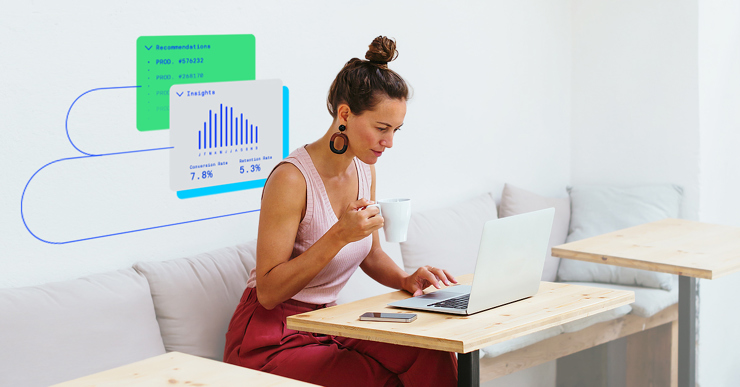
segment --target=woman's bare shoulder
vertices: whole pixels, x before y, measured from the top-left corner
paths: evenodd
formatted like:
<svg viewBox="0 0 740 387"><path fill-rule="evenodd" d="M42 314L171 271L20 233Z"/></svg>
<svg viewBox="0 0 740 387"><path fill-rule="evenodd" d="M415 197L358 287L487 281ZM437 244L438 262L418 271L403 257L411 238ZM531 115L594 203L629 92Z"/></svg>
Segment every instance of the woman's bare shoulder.
<svg viewBox="0 0 740 387"><path fill-rule="evenodd" d="M289 162L283 162L276 167L271 173L267 182L273 181L280 184L285 184L303 186L305 190L306 183L302 172L298 168L297 166Z"/></svg>
<svg viewBox="0 0 740 387"><path fill-rule="evenodd" d="M263 196L263 202L270 202L277 200L283 205L291 206L291 204L298 205L302 208L305 204L305 199L307 190L306 181L301 171L296 166L291 163L286 162L277 166L270 175L265 185Z"/></svg>

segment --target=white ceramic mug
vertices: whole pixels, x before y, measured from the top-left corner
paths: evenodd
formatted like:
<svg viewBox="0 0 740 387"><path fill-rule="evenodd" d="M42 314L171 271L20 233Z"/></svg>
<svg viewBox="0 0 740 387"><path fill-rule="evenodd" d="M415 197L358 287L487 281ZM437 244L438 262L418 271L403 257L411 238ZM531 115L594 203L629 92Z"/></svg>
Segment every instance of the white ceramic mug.
<svg viewBox="0 0 740 387"><path fill-rule="evenodd" d="M404 242L407 238L407 233L411 215L410 204L410 199L404 198L394 198L392 199L386 199L378 200L376 204L369 205L379 207L380 214L384 219L384 226L383 226L385 237L387 242Z"/></svg>

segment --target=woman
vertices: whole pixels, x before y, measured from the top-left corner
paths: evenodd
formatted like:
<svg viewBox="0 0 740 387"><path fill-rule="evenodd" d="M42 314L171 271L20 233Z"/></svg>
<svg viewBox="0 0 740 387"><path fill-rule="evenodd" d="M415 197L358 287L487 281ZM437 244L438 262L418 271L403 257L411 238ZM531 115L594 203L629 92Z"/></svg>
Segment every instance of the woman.
<svg viewBox="0 0 740 387"><path fill-rule="evenodd" d="M453 354L444 352L293 331L284 327L287 316L333 305L339 292L358 266L372 278L384 285L419 295L426 286L457 283L447 271L426 266L409 275L401 270L380 247L377 230L384 225L377 207L366 207L375 201L375 164L384 151L392 147L394 134L404 122L408 89L404 80L386 65L396 57L395 42L385 37L377 37L371 44L364 60L353 58L340 71L330 88L326 106L333 118L332 125L322 138L295 151L272 171L264 187L259 225L256 268L252 271L245 291L227 331L224 361L235 364L321 385L381 386L390 385L455 385L457 363Z"/></svg>

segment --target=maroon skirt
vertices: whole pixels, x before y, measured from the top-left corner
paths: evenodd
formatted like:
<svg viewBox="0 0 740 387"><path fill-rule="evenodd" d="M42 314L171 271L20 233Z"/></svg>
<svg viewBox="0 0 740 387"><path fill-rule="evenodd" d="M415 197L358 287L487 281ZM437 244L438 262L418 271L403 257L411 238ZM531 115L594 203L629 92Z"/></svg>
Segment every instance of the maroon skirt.
<svg viewBox="0 0 740 387"><path fill-rule="evenodd" d="M226 337L224 362L325 386L427 386L431 385L454 386L457 382L457 360L453 353L333 336L315 334L286 329L286 320L288 316L323 308L328 305L313 305L290 299L270 310L265 309L258 301L255 288L247 288L231 320Z"/></svg>

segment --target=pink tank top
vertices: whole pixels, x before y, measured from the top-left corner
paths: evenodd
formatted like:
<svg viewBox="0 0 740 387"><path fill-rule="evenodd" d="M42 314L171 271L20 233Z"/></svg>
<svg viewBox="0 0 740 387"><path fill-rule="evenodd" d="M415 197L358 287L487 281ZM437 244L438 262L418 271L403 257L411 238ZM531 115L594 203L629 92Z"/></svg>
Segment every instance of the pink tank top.
<svg viewBox="0 0 740 387"><path fill-rule="evenodd" d="M291 259L293 259L303 253L328 231L338 220L332 208L322 180L309 155L304 147L300 147L280 163L288 162L296 166L302 173L306 181L307 190L306 201L306 213L298 228ZM310 281L308 285L292 298L299 301L314 304L325 304L335 302L340 291L370 251L372 243L372 234L362 240L348 244ZM358 159L354 157L354 163L357 170L358 180L358 198L371 198L371 182L372 178L369 166ZM252 270L246 287L256 287L256 269Z"/></svg>

